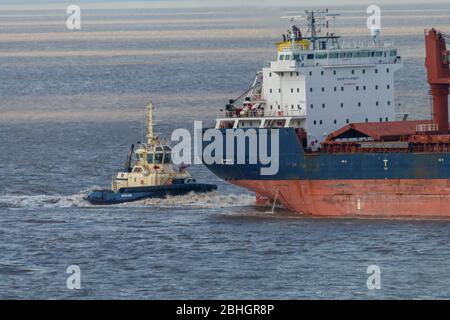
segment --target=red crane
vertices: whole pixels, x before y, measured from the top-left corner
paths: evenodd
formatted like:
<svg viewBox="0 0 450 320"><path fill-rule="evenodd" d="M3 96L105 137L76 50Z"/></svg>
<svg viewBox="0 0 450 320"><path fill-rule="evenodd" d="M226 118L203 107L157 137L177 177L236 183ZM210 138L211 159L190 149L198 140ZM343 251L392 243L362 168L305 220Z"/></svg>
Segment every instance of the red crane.
<svg viewBox="0 0 450 320"><path fill-rule="evenodd" d="M450 69L449 67L450 53L446 48L446 39L450 40L449 36L434 29L425 30L425 37L426 55L425 64L427 71L428 82L430 86L430 94L432 97L432 109L433 123L437 125L437 130L439 134L449 134L448 103L448 99L450 80Z"/></svg>

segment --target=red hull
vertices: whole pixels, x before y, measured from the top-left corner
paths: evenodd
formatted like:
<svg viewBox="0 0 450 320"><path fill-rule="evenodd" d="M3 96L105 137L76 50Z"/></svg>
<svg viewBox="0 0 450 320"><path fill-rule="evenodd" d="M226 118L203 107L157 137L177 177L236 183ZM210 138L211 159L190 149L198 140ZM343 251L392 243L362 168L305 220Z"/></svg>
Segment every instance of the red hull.
<svg viewBox="0 0 450 320"><path fill-rule="evenodd" d="M269 181L261 180L235 180L231 182L237 185L254 191L261 196L272 199L276 198L283 206L290 210L316 216L383 217L427 217L431 218L450 217L450 180L444 179L402 180L273 180Z"/></svg>

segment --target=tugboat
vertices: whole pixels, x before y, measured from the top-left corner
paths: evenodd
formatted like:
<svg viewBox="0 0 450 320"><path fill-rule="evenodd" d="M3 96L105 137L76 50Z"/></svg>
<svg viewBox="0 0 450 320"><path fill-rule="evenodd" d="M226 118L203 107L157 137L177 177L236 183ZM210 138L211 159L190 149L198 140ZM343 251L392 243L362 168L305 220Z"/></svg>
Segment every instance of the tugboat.
<svg viewBox="0 0 450 320"><path fill-rule="evenodd" d="M197 183L189 173L184 165L174 170L171 155L172 151L171 147L157 136L154 135L153 128L154 124L153 117L153 105L151 101L147 108L148 116L147 137L147 143L138 143L136 149L133 143L130 149L125 166L125 171L117 173L117 175L113 177L111 189L105 190L94 190L88 193L84 199L93 204L106 205L135 201L150 198L164 198L167 196L175 196L187 194L191 192L200 193L210 192L217 189L217 185L209 184ZM132 166L134 152L135 158Z"/></svg>

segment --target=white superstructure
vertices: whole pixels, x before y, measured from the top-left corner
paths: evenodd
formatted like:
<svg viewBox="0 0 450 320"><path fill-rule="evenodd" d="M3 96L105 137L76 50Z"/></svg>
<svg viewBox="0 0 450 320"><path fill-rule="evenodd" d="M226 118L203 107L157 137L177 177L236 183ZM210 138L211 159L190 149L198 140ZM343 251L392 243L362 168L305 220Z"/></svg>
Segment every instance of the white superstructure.
<svg viewBox="0 0 450 320"><path fill-rule="evenodd" d="M283 35L284 41L277 44L278 50L277 59L257 73L252 88L237 99L230 101L225 110L221 112L216 123L216 128L275 127L292 127L305 129L307 136L307 147L316 150L327 135L348 123L396 121L394 94L394 74L402 65L397 49L374 36L366 41L346 45L333 33L326 32L323 36L318 30L330 25L326 17L336 17L324 9L322 11L306 11L308 26L308 36L303 38L299 28L294 25L287 35Z"/></svg>

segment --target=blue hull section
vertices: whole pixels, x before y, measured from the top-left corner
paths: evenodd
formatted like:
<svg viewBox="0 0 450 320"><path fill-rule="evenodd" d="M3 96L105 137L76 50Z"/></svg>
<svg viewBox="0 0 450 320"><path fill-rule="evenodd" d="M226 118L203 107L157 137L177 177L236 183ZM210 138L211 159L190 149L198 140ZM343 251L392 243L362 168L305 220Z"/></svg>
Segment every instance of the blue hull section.
<svg viewBox="0 0 450 320"><path fill-rule="evenodd" d="M142 187L126 188L122 189L118 192L114 192L110 190L95 190L90 192L85 199L91 203L101 205L115 204L136 201L149 198L164 198L167 196L178 196L187 194L191 192L202 193L210 192L217 189L217 185L194 183L190 183L188 184L177 184L161 186Z"/></svg>
<svg viewBox="0 0 450 320"><path fill-rule="evenodd" d="M225 180L354 180L377 179L450 179L450 153L446 152L426 153L401 152L379 153L305 153L296 135L294 129L290 128L277 129L279 133L279 168L277 173L273 175L261 175L260 168L269 166L260 163L254 164L249 163L249 142L247 137L245 144L245 164L238 164L237 153L237 140L235 139L235 150L234 157L230 158L225 152L226 148L225 130L233 129L222 129L224 143L222 153L218 152L217 156L223 159L222 163L204 164L216 175ZM245 131L250 130L255 130L257 138L260 133L260 129L240 129ZM204 142L204 148L210 143ZM258 138L258 151L260 146ZM270 151L270 142L268 147Z"/></svg>

